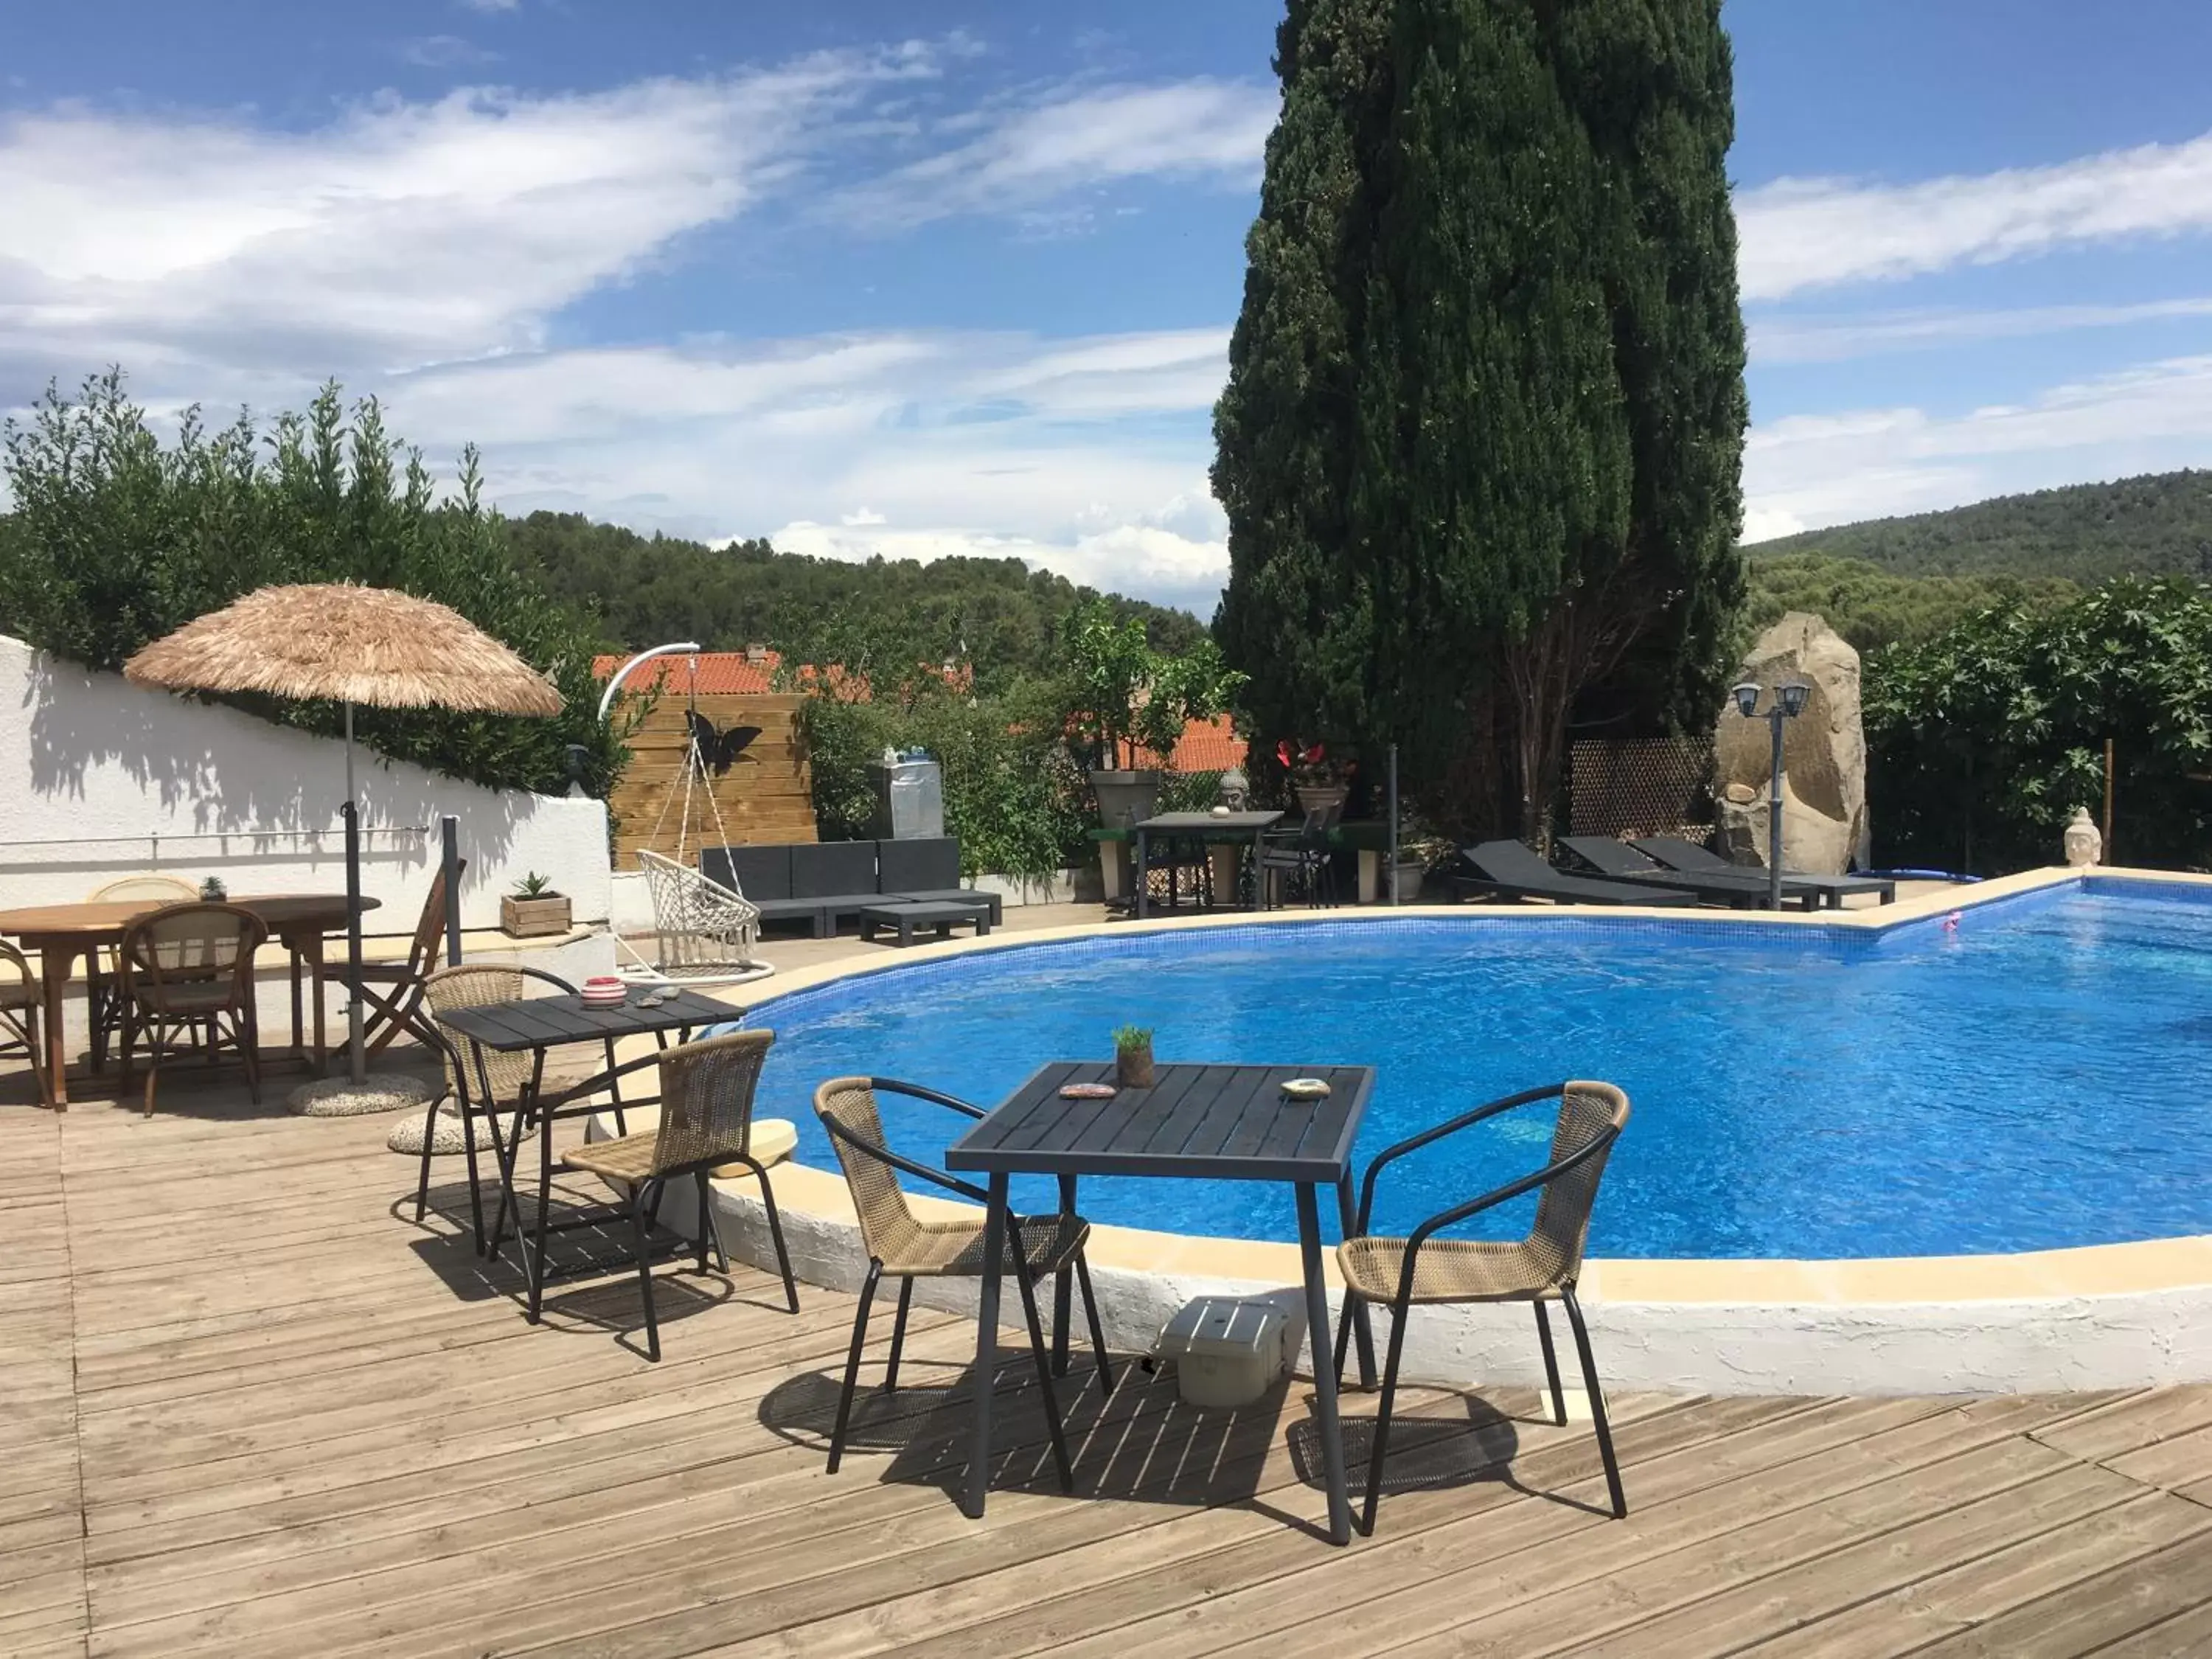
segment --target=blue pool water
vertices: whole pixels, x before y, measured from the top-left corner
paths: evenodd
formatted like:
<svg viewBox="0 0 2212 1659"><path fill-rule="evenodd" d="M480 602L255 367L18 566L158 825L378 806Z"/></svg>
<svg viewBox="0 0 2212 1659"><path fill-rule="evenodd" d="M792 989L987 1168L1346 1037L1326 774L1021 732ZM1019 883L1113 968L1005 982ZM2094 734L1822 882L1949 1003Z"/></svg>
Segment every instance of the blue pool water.
<svg viewBox="0 0 2212 1659"><path fill-rule="evenodd" d="M1113 1025L1151 1024L1161 1060L1374 1065L1379 1076L1358 1145L1364 1157L1471 1103L1572 1075L1617 1081L1634 1103L1592 1223L1592 1254L1632 1257L1843 1257L2019 1250L2212 1231L2212 891L2111 880L1967 908L1954 933L1934 921L1883 931L1762 929L1721 922L1588 918L1381 920L1103 937L901 968L763 1003L751 1019L777 1030L762 1109L799 1123L803 1161L835 1167L810 1101L817 1080L853 1072L906 1077L991 1105L1048 1059L1109 1056ZM1541 1164L1548 1128L1539 1109L1456 1138L1392 1167L1378 1200L1377 1227L1395 1230ZM1190 1233L1294 1239L1291 1194L1272 1185L1125 1180L1085 1182L1080 1205L1092 1220ZM909 1105L889 1115L894 1141L935 1161L958 1123L948 1114ZM1050 1184L1015 1182L1017 1206L1049 1207ZM1519 1206L1478 1232L1518 1234L1528 1213Z"/></svg>

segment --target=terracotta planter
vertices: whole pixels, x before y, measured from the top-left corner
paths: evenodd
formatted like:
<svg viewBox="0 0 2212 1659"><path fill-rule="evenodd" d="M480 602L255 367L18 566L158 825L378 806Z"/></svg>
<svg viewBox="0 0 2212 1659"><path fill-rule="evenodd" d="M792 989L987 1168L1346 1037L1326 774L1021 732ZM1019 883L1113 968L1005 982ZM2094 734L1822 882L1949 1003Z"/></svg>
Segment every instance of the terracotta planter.
<svg viewBox="0 0 2212 1659"><path fill-rule="evenodd" d="M566 933L572 927L572 901L566 896L549 893L526 898L511 895L502 896L501 902L501 930L511 937L527 938Z"/></svg>
<svg viewBox="0 0 2212 1659"><path fill-rule="evenodd" d="M1117 1048L1115 1058L1117 1082L1123 1088L1141 1089L1152 1087L1155 1079L1153 1054L1151 1043L1136 1048Z"/></svg>

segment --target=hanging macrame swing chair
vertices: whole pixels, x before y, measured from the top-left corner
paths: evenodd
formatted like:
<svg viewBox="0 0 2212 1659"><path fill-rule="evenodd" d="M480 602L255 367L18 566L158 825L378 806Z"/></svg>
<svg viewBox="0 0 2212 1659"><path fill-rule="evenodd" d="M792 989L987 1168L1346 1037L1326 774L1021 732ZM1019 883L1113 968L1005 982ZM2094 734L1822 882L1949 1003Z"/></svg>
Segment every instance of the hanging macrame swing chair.
<svg viewBox="0 0 2212 1659"><path fill-rule="evenodd" d="M697 711L697 655L690 653L685 750L679 789L665 793L647 846L636 854L647 880L654 917L656 958L649 962L628 939L617 939L627 959L617 968L621 978L637 983L713 986L736 984L766 977L774 969L757 959L759 912L735 887L711 880L688 861L695 826L696 797L703 796L718 846L729 842L707 772L708 760L701 746ZM673 858L656 851L672 805L678 805L678 824Z"/></svg>

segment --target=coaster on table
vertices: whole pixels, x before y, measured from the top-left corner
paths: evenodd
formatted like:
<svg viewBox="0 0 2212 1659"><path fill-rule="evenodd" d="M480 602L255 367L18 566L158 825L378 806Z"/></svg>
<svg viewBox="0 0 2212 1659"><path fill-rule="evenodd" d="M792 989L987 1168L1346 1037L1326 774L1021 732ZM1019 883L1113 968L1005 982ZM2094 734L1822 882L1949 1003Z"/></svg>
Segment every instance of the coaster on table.
<svg viewBox="0 0 2212 1659"><path fill-rule="evenodd" d="M1280 1086L1280 1091L1284 1096L1295 1099L1307 1100L1324 1098L1331 1095L1331 1087L1326 1080L1315 1078L1297 1078L1285 1081Z"/></svg>
<svg viewBox="0 0 2212 1659"><path fill-rule="evenodd" d="M1118 1091L1114 1085L1098 1083L1071 1083L1061 1086L1058 1091L1060 1097L1073 1100L1102 1100L1113 1097Z"/></svg>

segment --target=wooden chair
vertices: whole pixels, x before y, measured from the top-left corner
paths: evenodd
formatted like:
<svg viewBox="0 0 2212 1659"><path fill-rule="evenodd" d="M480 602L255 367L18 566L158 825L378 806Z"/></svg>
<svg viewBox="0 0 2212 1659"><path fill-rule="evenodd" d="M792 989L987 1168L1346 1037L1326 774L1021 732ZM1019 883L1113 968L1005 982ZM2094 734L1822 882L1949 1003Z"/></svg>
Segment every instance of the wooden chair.
<svg viewBox="0 0 2212 1659"><path fill-rule="evenodd" d="M236 1049L245 1067L252 1101L260 1103L257 1018L253 977L253 957L268 935L263 921L251 911L227 903L196 902L167 906L133 922L121 940L122 1063L125 1086L131 1079L135 1048L143 1039L149 1044L149 1069L144 1089L145 1115L152 1115L161 1064L179 1053L203 1052L211 1065L222 1046Z"/></svg>
<svg viewBox="0 0 2212 1659"><path fill-rule="evenodd" d="M698 1209L697 1268L705 1273L710 1241L726 1273L728 1263L714 1227L709 1182L717 1167L735 1163L758 1180L791 1314L800 1310L796 1285L768 1173L750 1152L752 1111L760 1072L775 1037L770 1030L748 1030L684 1043L659 1055L660 1118L655 1129L577 1146L565 1154L566 1164L628 1190L636 1266L643 1307L649 1360L660 1359L651 1266L653 1255L649 1235L660 1193L669 1180L689 1178L694 1182Z"/></svg>
<svg viewBox="0 0 2212 1659"><path fill-rule="evenodd" d="M1392 1312L1392 1329L1370 1453L1362 1531L1371 1534L1381 1491L1388 1435L1409 1309L1415 1304L1516 1301L1532 1302L1556 1421L1565 1425L1566 1413L1546 1304L1558 1299L1566 1310L1579 1357L1614 1516L1626 1516L1626 1503L1588 1334L1575 1294L1592 1206L1610 1150L1630 1116L1624 1091L1605 1082L1570 1081L1535 1089L1477 1108L1385 1149L1366 1168L1355 1228L1337 1250L1346 1296L1334 1358L1340 1388L1355 1312L1360 1302L1386 1304ZM1426 1218L1405 1239L1368 1235L1378 1174L1392 1161L1472 1126L1514 1109L1547 1101L1558 1103L1558 1116L1547 1167ZM1534 1226L1522 1241L1502 1242L1439 1237L1440 1231L1531 1191L1540 1191Z"/></svg>
<svg viewBox="0 0 2212 1659"><path fill-rule="evenodd" d="M104 1064L109 1041L119 1034L122 1008L118 993L122 973L119 942L105 962L100 951L90 952L87 963L87 1007L91 1050L95 1066ZM196 902L200 896L200 889L180 878L152 872L118 878L103 884L88 896L90 902L149 902L159 905Z"/></svg>
<svg viewBox="0 0 2212 1659"><path fill-rule="evenodd" d="M854 1076L830 1079L816 1090L815 1107L832 1140L851 1192L869 1265L859 1302L827 1468L835 1474L842 1460L873 1295L882 1277L897 1277L902 1283L883 1392L894 1392L914 1281L918 1277L980 1276L983 1267L985 1224L979 1219L921 1220L913 1213L897 1176L906 1173L981 1205L989 1201L983 1189L889 1151L877 1102L878 1092L901 1095L980 1120L982 1109L940 1092L890 1079ZM1019 1287L1060 1484L1072 1490L1073 1474L1052 1382L1052 1370L1036 1297L1036 1283L1072 1265L1079 1280L1103 1392L1109 1395L1114 1381L1085 1253L1090 1226L1079 1215L1008 1217L1008 1262ZM990 1376L977 1376L975 1387L992 1387Z"/></svg>
<svg viewBox="0 0 2212 1659"><path fill-rule="evenodd" d="M0 940L0 969L12 970L12 978L0 978L0 1054L13 1054L19 1049L27 1056L44 1105L52 1105L48 1077L42 1058L43 998L40 983L21 951L12 944Z"/></svg>
<svg viewBox="0 0 2212 1659"><path fill-rule="evenodd" d="M410 1033L429 1047L441 1044L432 1018L422 1012L426 981L437 963L447 918L447 874L441 867L434 878L404 961L362 963L360 972L365 1053L379 1054L403 1032ZM466 860L458 860L456 872L466 870ZM317 986L319 1010L321 988Z"/></svg>

